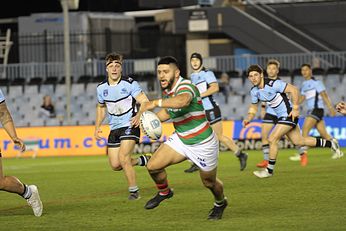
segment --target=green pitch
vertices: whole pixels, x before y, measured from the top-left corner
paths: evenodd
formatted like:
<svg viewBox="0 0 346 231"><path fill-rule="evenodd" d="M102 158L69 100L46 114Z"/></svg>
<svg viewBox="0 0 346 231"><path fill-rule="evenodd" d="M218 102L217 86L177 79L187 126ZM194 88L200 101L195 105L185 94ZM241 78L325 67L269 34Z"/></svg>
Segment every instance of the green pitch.
<svg viewBox="0 0 346 231"><path fill-rule="evenodd" d="M248 168L240 173L238 161L230 152L220 153L219 178L224 182L225 193L229 200L229 206L225 211L221 221L207 221L207 215L213 204L211 193L201 185L198 172L187 174L182 171L191 165L186 162L167 168L169 182L175 193L174 197L164 202L154 210L144 210L143 205L157 192L145 168L136 166L138 181L142 198L137 201L127 201L127 186L122 172L114 172L110 170L106 156L90 157L3 159L4 170L7 175L16 175L25 183L38 185L44 206L44 214L38 218L33 216L31 208L26 205L26 201L14 194L0 192L0 230L144 230L209 230L213 231L226 230L286 230L346 230L346 159L332 160L329 150L311 149L309 153L309 163L307 167L300 167L299 162L292 162L287 159L296 150L281 150L273 178L267 179L258 179L251 173L256 169L255 164L263 158L260 151L249 151Z"/></svg>

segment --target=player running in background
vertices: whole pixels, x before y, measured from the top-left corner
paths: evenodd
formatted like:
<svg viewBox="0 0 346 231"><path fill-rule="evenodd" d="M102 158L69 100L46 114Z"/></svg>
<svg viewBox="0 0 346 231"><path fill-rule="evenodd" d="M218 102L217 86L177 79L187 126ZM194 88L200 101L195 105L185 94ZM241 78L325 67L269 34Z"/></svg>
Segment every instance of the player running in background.
<svg viewBox="0 0 346 231"><path fill-rule="evenodd" d="M107 152L110 166L115 171L119 171L123 170L128 183L129 196L128 200L135 200L140 198L139 191L136 181L136 175L133 166L135 165L146 166L148 156L142 155L137 159L131 158L135 145L139 141L140 135L140 128L131 125L131 121L136 115L137 111L136 104L137 102L141 104L148 101L147 97L142 91L138 83L129 77L122 76L122 66L123 58L121 54L111 53L106 56L106 66L107 76L106 80L101 83L97 86L97 92L98 104L96 110L96 114L95 131L94 135L96 139L101 139L100 133L102 132L100 127L107 113L111 132L108 137Z"/></svg>
<svg viewBox="0 0 346 231"><path fill-rule="evenodd" d="M222 118L221 113L219 106L213 98L213 94L219 93L219 86L216 78L213 72L206 69L203 65L203 60L201 54L197 53L193 53L190 58L190 62L193 72L190 77L192 82L198 89L200 93L207 118L212 128L216 134L220 142L226 145L234 154L240 161L240 170L243 171L246 167L248 155L241 150L234 142L231 138L223 134ZM192 172L199 169L194 163L190 168L185 170L185 172Z"/></svg>
<svg viewBox="0 0 346 231"><path fill-rule="evenodd" d="M301 97L299 101L299 104L303 103L305 99L305 105L307 109L307 115L304 120L302 131L302 135L306 138L309 134L310 130L315 126L322 138L329 140L333 139L335 143L339 142L329 134L326 130L324 119L323 120L325 106L328 108L331 116L335 116L336 112L330 100L325 87L321 80L316 80L312 75L312 70L310 64L301 64L301 73L304 78L304 80L301 86ZM308 147L304 146L299 148L299 155L290 157L291 161L300 160L302 166L306 166L308 162L307 153L307 148ZM343 155L334 154L331 158L336 159L342 157Z"/></svg>
<svg viewBox="0 0 346 231"><path fill-rule="evenodd" d="M209 214L208 219L216 220L222 218L223 211L227 206L227 200L224 195L223 188L223 184L217 177L217 171L219 148L219 143L216 136L207 120L202 103L199 91L190 81L181 77L179 67L177 61L174 57L169 56L159 59L157 70L157 75L163 91L163 99L155 100L143 104L140 111L151 110L157 107L162 108L157 114L161 121L172 119L175 131L156 151L152 156L147 164L147 168L158 189L158 193L146 203L145 208L152 209L156 207L164 200L173 197L173 192L169 186L166 173L165 168L171 165L176 164L188 159L194 163L199 167L200 177L205 187L211 190L215 200L214 205Z"/></svg>
<svg viewBox="0 0 346 231"><path fill-rule="evenodd" d="M260 168L266 168L268 164L269 160L269 143L268 138L270 133L272 129L278 121L277 115L273 109L265 103L262 103L261 106L262 111L266 111L262 119L261 133L263 158L263 160L259 163L256 166ZM280 62L274 59L271 59L267 61L267 66L266 70L267 74L267 78L271 79L273 80L278 79L278 75L280 66Z"/></svg>
<svg viewBox="0 0 346 231"><path fill-rule="evenodd" d="M14 176L5 176L2 167L2 163L1 150L0 153L0 190L5 191L12 193L15 193L26 199L28 204L33 208L34 215L38 217L42 215L43 207L39 194L38 189L36 185L27 185L22 183L19 179ZM14 144L18 146L22 152L25 151L25 145L22 140L18 138L12 117L9 111L5 102L5 97L0 89L0 121L3 127L11 139L14 143Z"/></svg>
<svg viewBox="0 0 346 231"><path fill-rule="evenodd" d="M332 149L335 154L342 155L338 145L334 140L330 141L322 138L304 137L301 135L298 123L299 111L299 92L296 87L279 79L273 80L263 77L263 69L258 65L251 65L247 71L249 80L254 86L251 90L251 97L252 105L250 105L247 118L243 122L243 126L246 126L254 117L256 115L259 101L266 102L269 106L273 108L278 118L278 122L274 127L269 137L269 163L266 169L253 172L257 177L262 178L271 177L273 174L278 152L278 143L282 137L286 135L291 141L295 145L315 147L328 147ZM287 93L291 95L291 100L287 98Z"/></svg>

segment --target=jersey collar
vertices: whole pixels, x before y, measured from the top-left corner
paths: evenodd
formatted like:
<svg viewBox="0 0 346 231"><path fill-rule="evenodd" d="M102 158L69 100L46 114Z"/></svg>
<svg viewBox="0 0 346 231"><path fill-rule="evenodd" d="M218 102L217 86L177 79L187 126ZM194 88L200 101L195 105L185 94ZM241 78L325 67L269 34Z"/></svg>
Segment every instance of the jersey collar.
<svg viewBox="0 0 346 231"><path fill-rule="evenodd" d="M121 76L118 82L114 85L110 85L108 78L107 76L107 84L110 86L117 86L122 80L123 76Z"/></svg>
<svg viewBox="0 0 346 231"><path fill-rule="evenodd" d="M169 95L175 92L178 86L183 80L183 79L180 75L179 78L175 85L174 86L170 91L166 90L166 93Z"/></svg>

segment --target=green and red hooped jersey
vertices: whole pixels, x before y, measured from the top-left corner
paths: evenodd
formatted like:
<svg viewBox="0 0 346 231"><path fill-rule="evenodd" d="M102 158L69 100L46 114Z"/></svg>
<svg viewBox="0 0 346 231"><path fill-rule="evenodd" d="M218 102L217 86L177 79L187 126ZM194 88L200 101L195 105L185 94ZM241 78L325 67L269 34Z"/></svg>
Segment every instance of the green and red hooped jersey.
<svg viewBox="0 0 346 231"><path fill-rule="evenodd" d="M180 94L185 93L191 94L192 99L189 105L183 108L177 109L168 108L167 110L173 122L174 127L178 136L184 144L191 145L202 143L207 140L211 136L213 132L207 120L202 102L199 91L189 80L179 77L179 78L173 89L169 91L165 90L163 93L163 99L171 98L175 96Z"/></svg>

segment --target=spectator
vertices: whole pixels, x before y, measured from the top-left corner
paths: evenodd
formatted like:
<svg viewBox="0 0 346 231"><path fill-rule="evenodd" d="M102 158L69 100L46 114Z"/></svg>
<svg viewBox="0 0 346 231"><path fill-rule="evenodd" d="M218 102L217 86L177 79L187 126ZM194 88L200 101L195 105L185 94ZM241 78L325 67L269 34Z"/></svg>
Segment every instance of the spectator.
<svg viewBox="0 0 346 231"><path fill-rule="evenodd" d="M224 96L225 98L225 103L228 104L228 99L230 88L230 84L229 86L230 80L229 75L227 73L223 72L221 75L220 79L220 83L219 86L220 90Z"/></svg>
<svg viewBox="0 0 346 231"><path fill-rule="evenodd" d="M41 106L41 110L42 114L50 118L54 118L56 117L55 108L52 102L51 96L47 95L46 94L43 98L43 104Z"/></svg>

